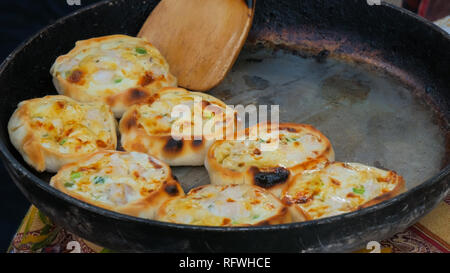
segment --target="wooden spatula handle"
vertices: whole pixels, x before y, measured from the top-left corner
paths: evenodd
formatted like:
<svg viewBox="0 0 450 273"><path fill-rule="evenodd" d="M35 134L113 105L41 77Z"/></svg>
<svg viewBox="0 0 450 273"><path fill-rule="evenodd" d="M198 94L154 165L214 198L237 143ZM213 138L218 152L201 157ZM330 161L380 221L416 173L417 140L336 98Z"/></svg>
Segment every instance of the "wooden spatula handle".
<svg viewBox="0 0 450 273"><path fill-rule="evenodd" d="M178 79L179 86L198 91L207 91L221 82L234 63L246 39L252 23L254 11L255 0L162 0L154 10L143 26L138 36L143 37L156 46L166 58L170 66L170 70Z"/></svg>

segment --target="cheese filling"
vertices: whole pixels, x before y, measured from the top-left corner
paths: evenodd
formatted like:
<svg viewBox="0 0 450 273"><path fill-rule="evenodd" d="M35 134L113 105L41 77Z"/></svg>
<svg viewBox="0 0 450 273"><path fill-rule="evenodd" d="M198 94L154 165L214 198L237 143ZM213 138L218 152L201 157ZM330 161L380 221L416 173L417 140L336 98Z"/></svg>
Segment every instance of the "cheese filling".
<svg viewBox="0 0 450 273"><path fill-rule="evenodd" d="M288 200L300 207L309 214L312 219L314 219L336 215L352 211L356 209L361 205L381 195L391 191L397 186L398 180L389 172L357 164L334 163L321 170L307 171L301 175L297 176L295 182L291 183L284 196Z"/></svg>
<svg viewBox="0 0 450 273"><path fill-rule="evenodd" d="M292 133L286 130L280 130L278 136L278 144L276 149L272 150L266 150L262 148L262 144L270 144L277 140L273 138L259 137L255 140L245 139L247 140L226 141L221 143L215 147L214 156L219 164L230 170L241 172L253 166L262 169L266 168L279 167L289 168L314 158L323 153L324 148L321 140L315 135L305 132Z"/></svg>
<svg viewBox="0 0 450 273"><path fill-rule="evenodd" d="M273 196L259 188L247 185L215 186L210 185L197 190L192 190L189 194L184 197L172 200L166 207L166 214L161 220L165 221L195 225L224 226L254 225L277 215L282 207L281 203Z"/></svg>
<svg viewBox="0 0 450 273"><path fill-rule="evenodd" d="M65 169L58 177L58 182L62 184L67 191L75 192L86 198L106 204L116 206L122 206L144 198L160 188L162 184L168 177L168 170L146 154L132 152L130 153L100 153L91 158L87 161L68 169Z"/></svg>

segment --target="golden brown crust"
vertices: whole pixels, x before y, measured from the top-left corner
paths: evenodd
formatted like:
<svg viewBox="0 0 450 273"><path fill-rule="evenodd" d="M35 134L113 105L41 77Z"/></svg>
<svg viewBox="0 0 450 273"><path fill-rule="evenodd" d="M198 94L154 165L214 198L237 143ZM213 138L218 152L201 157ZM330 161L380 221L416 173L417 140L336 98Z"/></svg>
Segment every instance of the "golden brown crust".
<svg viewBox="0 0 450 273"><path fill-rule="evenodd" d="M168 70L168 65L166 61L154 47L148 42L139 38L122 35L111 35L109 36L99 37L81 41L78 41L73 49L65 55L59 56L56 60L50 72L53 76L53 82L57 90L60 94L68 96L82 102L101 101L110 105L113 112L117 118L120 118L125 111L132 105L138 103L147 103L153 93L164 87L173 86L177 86L177 80ZM89 73L93 73L88 69L74 69L69 76L65 77L59 67L65 63L70 63L75 56L81 52L85 51L94 46L98 46L100 43L118 40L131 41L136 41L138 38L145 48L151 48L152 57L155 62L159 62L161 67L157 68L163 71L167 70L165 75L153 75L152 71L143 71L139 72L140 77L135 84L127 84L116 87L105 87L104 89L90 92L86 90L91 87L89 77Z"/></svg>
<svg viewBox="0 0 450 273"><path fill-rule="evenodd" d="M250 184L259 186L268 189L277 196L280 196L282 189L285 188L287 183L291 177L305 170L315 169L322 164L334 160L334 151L329 140L319 131L313 127L306 124L283 123L278 125L279 130L287 130L292 132L296 132L302 130L306 130L316 135L324 142L325 148L323 152L314 158L291 167L287 168L275 165L271 168L266 168L262 170L255 166L251 166L242 172L229 169L220 164L216 159L214 154L216 147L229 140L220 140L215 142L209 149L205 161L205 167L207 168L210 178L212 184L222 185L231 184ZM259 128L259 124L253 127L245 129L244 135L249 136L249 131L255 128ZM257 181L262 179L266 181ZM270 127L270 124L266 126Z"/></svg>
<svg viewBox="0 0 450 273"><path fill-rule="evenodd" d="M139 122L139 116L138 111L140 104L131 107L123 116L119 124L119 130L122 136L121 141L122 147L127 151L136 151L146 153L154 156L162 160L172 166L198 166L203 165L207 150L214 141L214 139L196 136L191 139L181 138L183 139L174 139L171 135L171 131L163 132L156 134L149 134ZM191 92L181 88L172 88L164 88L159 91L150 99L148 105L151 106L155 102L159 101L164 94L175 92L189 93L201 95L205 99L213 99L214 103L224 109L227 107L226 104L211 96L203 93Z"/></svg>
<svg viewBox="0 0 450 273"><path fill-rule="evenodd" d="M21 102L16 110L11 117L8 124L8 128L10 139L14 146L22 155L25 161L37 170L41 172L46 171L53 172L57 172L63 165L80 160L97 151L82 153L84 152L64 153L43 146L37 134L36 130L31 127L30 104L42 100L46 100L50 101L55 100L63 100L78 103L68 97L58 95L56 96L48 96L41 98L36 98ZM116 121L110 111L109 114L106 118L110 131L111 143L107 144L102 143L102 145L97 147L97 150L115 149L117 144L116 125Z"/></svg>
<svg viewBox="0 0 450 273"><path fill-rule="evenodd" d="M158 189L153 191L144 198L120 207L117 207L87 198L81 194L67 189L64 185L65 181L61 175L65 170L69 170L100 154L111 155L115 153L118 154L127 154L127 152L115 151L100 151L86 158L82 161L65 165L56 175L52 177L50 184L57 189L81 201L106 209L133 216L151 219L155 217L157 211L163 203L174 198L184 195L184 191L178 181L173 176L170 167L156 159L149 156L150 160L157 164L158 168L165 168L168 173L166 180L162 181L162 185Z"/></svg>

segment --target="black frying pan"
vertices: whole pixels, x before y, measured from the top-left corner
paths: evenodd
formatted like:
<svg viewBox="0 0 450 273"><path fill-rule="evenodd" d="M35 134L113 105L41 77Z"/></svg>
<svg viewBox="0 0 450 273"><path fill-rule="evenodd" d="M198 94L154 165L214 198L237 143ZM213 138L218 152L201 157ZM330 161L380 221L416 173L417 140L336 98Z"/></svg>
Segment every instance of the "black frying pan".
<svg viewBox="0 0 450 273"><path fill-rule="evenodd" d="M8 172L26 197L57 224L90 241L118 251L164 251L175 252L206 251L274 252L283 251L349 251L364 247L368 241L387 238L411 225L437 205L448 193L450 168L449 164L450 136L449 132L450 108L450 37L431 23L390 5L372 6L361 0L258 0L254 24L246 46L231 73L220 86L210 93L230 103L280 104L281 120L314 124L329 137L335 146L338 160L359 162L399 171L407 180L407 192L383 203L355 212L314 221L272 226L235 228L190 226L165 223L126 216L89 205L61 193L48 185L50 173L37 173L27 166L8 140L7 122L19 101L55 93L49 70L56 57L70 50L77 40L117 33L135 35L158 0L115 0L100 3L77 12L56 22L25 43L6 59L0 70L0 84L3 95L0 100L0 152ZM175 172L186 189L208 182L206 174L202 168L177 168Z"/></svg>

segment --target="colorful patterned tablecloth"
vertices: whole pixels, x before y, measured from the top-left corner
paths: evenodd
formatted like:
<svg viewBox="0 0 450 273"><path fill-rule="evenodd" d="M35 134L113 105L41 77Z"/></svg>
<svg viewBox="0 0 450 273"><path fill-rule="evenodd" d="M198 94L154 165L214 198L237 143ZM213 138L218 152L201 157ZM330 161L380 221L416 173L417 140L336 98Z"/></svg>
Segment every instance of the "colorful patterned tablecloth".
<svg viewBox="0 0 450 273"><path fill-rule="evenodd" d="M68 253L89 253L114 252L89 242L55 225L43 214L39 211L36 207L32 206L25 217L8 250L11 253L32 253L36 252L41 253L59 252ZM380 252L387 253L450 253L450 195L430 213L413 226L387 240L380 242ZM359 252L370 252L367 250L362 250Z"/></svg>

